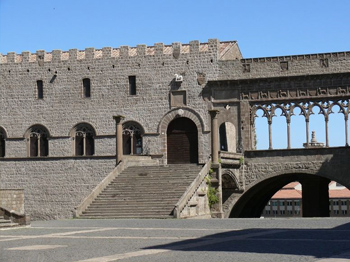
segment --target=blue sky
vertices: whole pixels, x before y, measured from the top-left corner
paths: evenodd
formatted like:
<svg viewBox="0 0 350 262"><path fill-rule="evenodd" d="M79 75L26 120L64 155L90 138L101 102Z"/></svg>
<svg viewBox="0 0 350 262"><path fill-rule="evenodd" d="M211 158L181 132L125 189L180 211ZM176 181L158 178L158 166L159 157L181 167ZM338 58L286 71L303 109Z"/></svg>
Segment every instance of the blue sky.
<svg viewBox="0 0 350 262"><path fill-rule="evenodd" d="M192 40L199 40L204 43L210 38L217 38L221 40L237 40L239 44L244 57L271 56L348 50L350 22L350 0L335 0L331 1L321 0L295 0L291 1L283 0L252 0L248 1L222 0L183 0L171 1L157 0L153 1L85 0L30 0L0 0L0 52L4 54L11 51L19 52L28 51L34 52L40 49L44 49L48 51L55 49L67 50L73 48L83 49L87 47L101 48L105 46L117 47L121 45L135 46L139 44L152 45L156 42L163 42L167 45L177 41L186 43Z"/></svg>
<svg viewBox="0 0 350 262"><path fill-rule="evenodd" d="M152 45L157 42L168 44L175 42L187 43L192 40L198 40L204 42L211 38L217 38L222 41L229 40L237 40L244 57L257 57L314 53L345 51L350 50L350 0L295 0L291 1L283 0L252 0L248 1L226 0L186 0L169 1L161 0L150 1L88 0L84 1L80 0L0 0L0 53L29 51L33 53L41 49L48 51L55 49L68 50L72 48L84 49L88 47L94 47L98 49L106 46L115 47L122 45L136 46L138 44ZM312 129L319 129L319 140L324 140L324 128L321 121ZM258 135L258 147L265 148L266 137ZM343 144L344 139L339 135L335 135L333 145ZM274 131L275 136L284 134L283 127ZM282 137L277 139L277 147L285 147L280 141L287 140ZM298 134L294 141L295 146L302 146ZM301 121L295 128L299 130L303 128Z"/></svg>

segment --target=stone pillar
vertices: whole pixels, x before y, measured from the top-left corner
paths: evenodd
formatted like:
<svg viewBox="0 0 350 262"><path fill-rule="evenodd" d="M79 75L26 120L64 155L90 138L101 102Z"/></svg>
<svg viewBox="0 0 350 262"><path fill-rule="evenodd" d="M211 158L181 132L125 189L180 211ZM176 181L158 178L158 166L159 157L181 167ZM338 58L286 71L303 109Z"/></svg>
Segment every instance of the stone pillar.
<svg viewBox="0 0 350 262"><path fill-rule="evenodd" d="M288 144L287 148L290 149L291 147L290 132L290 122L291 122L290 118L288 118L286 119L287 123L287 146Z"/></svg>
<svg viewBox="0 0 350 262"><path fill-rule="evenodd" d="M309 118L307 117L305 118L306 126L306 146L304 147L308 147L309 145Z"/></svg>
<svg viewBox="0 0 350 262"><path fill-rule="evenodd" d="M348 115L344 115L345 123L345 135L346 141L345 146L349 146L348 141Z"/></svg>
<svg viewBox="0 0 350 262"><path fill-rule="evenodd" d="M268 120L269 136L269 150L272 150L273 149L272 144L272 119L270 119Z"/></svg>
<svg viewBox="0 0 350 262"><path fill-rule="evenodd" d="M116 123L116 162L117 166L122 160L123 156L123 136L122 134L123 130L122 125L122 121L126 118L123 116L119 115L117 116L113 116L114 119Z"/></svg>
<svg viewBox="0 0 350 262"><path fill-rule="evenodd" d="M326 147L329 147L329 143L328 130L328 120L329 120L328 116L325 116L325 128L326 142Z"/></svg>
<svg viewBox="0 0 350 262"><path fill-rule="evenodd" d="M212 162L213 164L217 164L219 163L218 160L219 159L218 154L219 150L218 131L218 121L217 116L219 112L218 110L209 110L209 112L211 116L211 135L212 133L211 140L211 144Z"/></svg>
<svg viewBox="0 0 350 262"><path fill-rule="evenodd" d="M314 177L308 178L302 181L301 180L302 188L302 207L303 217L329 217L329 202L328 185L330 181L327 179L322 177L318 177Z"/></svg>
<svg viewBox="0 0 350 262"><path fill-rule="evenodd" d="M209 112L211 116L211 133L212 135L211 140L212 158L212 162L211 169L213 170L211 182L212 186L216 188L217 190L217 195L219 199L218 203L214 205L211 209L212 209L212 216L216 218L223 218L222 201L222 185L221 166L219 162L219 146L218 135L219 137L218 130L219 132L217 115L219 114L219 110L209 110Z"/></svg>

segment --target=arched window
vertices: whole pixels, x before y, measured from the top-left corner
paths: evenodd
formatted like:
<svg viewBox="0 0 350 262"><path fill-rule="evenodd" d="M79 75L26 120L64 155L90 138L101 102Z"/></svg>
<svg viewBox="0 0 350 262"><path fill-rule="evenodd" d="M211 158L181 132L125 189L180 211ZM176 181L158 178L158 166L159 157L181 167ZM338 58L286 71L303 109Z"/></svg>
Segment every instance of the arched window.
<svg viewBox="0 0 350 262"><path fill-rule="evenodd" d="M5 144L6 134L4 129L0 127L0 157L5 157Z"/></svg>
<svg viewBox="0 0 350 262"><path fill-rule="evenodd" d="M142 154L143 150L142 136L144 133L142 126L135 122L127 122L123 124L123 154L126 155L138 155Z"/></svg>
<svg viewBox="0 0 350 262"><path fill-rule="evenodd" d="M89 156L94 155L94 144L95 132L92 126L88 124L78 124L74 129L73 135L75 156Z"/></svg>
<svg viewBox="0 0 350 262"><path fill-rule="evenodd" d="M47 129L43 126L39 125L36 125L29 128L26 133L26 136L28 144L28 156L33 157L48 156L49 152L49 145L48 141L49 133Z"/></svg>

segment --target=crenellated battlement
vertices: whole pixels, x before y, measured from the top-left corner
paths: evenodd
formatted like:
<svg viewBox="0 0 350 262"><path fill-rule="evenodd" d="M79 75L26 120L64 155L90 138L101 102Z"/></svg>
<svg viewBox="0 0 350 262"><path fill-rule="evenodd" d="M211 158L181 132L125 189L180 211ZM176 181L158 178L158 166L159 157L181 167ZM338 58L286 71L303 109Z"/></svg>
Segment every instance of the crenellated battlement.
<svg viewBox="0 0 350 262"><path fill-rule="evenodd" d="M305 54L298 55L282 56L269 57L249 58L241 59L242 64L243 63L256 63L275 62L290 61L309 60L322 59L333 58L350 57L350 51L345 51L347 52L337 52L325 53Z"/></svg>
<svg viewBox="0 0 350 262"><path fill-rule="evenodd" d="M0 54L0 63L3 64L22 63L47 62L52 62L82 60L84 59L89 60L96 59L121 58L119 59L139 56L140 57L151 56L172 55L176 58L178 58L180 54L186 54L209 53L216 54L217 57L225 56L232 47L237 47L237 41L230 41L220 42L216 39L209 39L207 43L201 43L196 40L192 41L188 44L182 44L178 42L175 42L170 45L165 45L162 43L155 43L154 46L138 45L136 47L120 46L119 48L105 47L101 49L87 48L84 50L71 49L68 51L54 50L51 52L47 52L43 50L39 50L35 53L31 53L27 51L17 54L14 52L10 52L5 55ZM234 59L241 59L239 51L239 56Z"/></svg>

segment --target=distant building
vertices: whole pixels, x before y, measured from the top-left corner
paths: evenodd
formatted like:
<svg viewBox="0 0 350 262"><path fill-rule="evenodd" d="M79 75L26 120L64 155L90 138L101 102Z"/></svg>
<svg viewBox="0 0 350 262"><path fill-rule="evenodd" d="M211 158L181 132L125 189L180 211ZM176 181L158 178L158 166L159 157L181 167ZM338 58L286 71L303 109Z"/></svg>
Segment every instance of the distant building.
<svg viewBox="0 0 350 262"><path fill-rule="evenodd" d="M302 185L298 182L293 182L288 184L276 193L271 199L265 207L262 216L267 217L302 217ZM349 207L350 201L350 190L345 187L334 181L331 181L329 185L329 211L331 217L339 217L350 216L350 211Z"/></svg>

